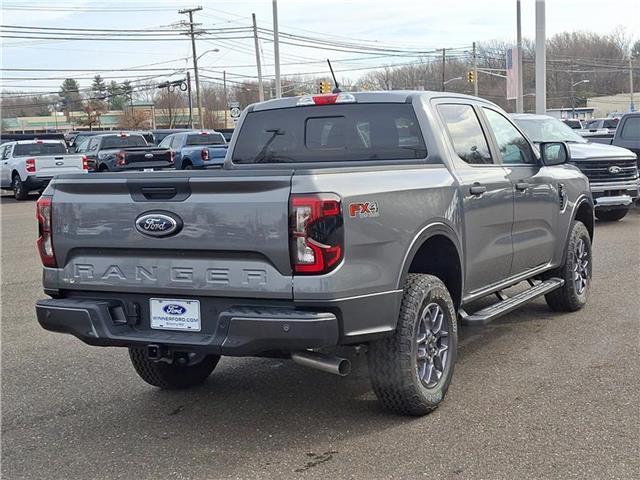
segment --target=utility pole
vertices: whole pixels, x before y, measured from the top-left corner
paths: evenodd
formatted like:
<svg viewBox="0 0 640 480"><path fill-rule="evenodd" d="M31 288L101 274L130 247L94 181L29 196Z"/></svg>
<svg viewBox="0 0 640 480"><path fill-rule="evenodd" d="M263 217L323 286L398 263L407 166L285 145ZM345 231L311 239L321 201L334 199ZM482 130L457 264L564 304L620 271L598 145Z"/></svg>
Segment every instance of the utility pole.
<svg viewBox="0 0 640 480"><path fill-rule="evenodd" d="M441 91L444 92L445 90L445 75L446 55L446 50L444 47L442 50L442 84Z"/></svg>
<svg viewBox="0 0 640 480"><path fill-rule="evenodd" d="M634 96L634 91L633 72L632 59L630 55L629 60L629 80L630 102L629 109L630 113L635 111Z"/></svg>
<svg viewBox="0 0 640 480"><path fill-rule="evenodd" d="M517 84L516 107L516 113L524 113L523 83L523 52L522 45L521 22L521 0L517 0L517 76Z"/></svg>
<svg viewBox="0 0 640 480"><path fill-rule="evenodd" d="M194 8L178 10L180 14L189 14L189 34L191 38L194 72L195 77L196 99L196 104L197 104L200 129L204 129L204 120L202 112L202 108L200 92L198 69L197 61L194 26L193 17L193 12L202 10L202 5Z"/></svg>
<svg viewBox="0 0 640 480"><path fill-rule="evenodd" d="M535 46L536 50L535 65L535 79L536 101L536 114L546 114L546 34L545 5L545 0L536 0L536 31Z"/></svg>
<svg viewBox="0 0 640 480"><path fill-rule="evenodd" d="M256 60L258 80L259 96L259 100L260 102L264 101L264 95L262 75L261 61L260 54L258 37L257 30L256 16L255 13L252 13L253 29L254 40Z"/></svg>
<svg viewBox="0 0 640 480"><path fill-rule="evenodd" d="M194 128L193 121L192 95L191 84L191 77L190 72L188 69L186 73L187 87L188 100L189 118L189 126L192 130Z"/></svg>
<svg viewBox="0 0 640 480"><path fill-rule="evenodd" d="M472 46L473 68L473 76L474 96L476 96L477 97L479 93L478 80L477 57L476 42L473 42Z"/></svg>
<svg viewBox="0 0 640 480"><path fill-rule="evenodd" d="M275 98L281 98L282 94L281 90L280 71L279 41L278 19L277 6L277 0L273 0L272 4L273 8L273 22L274 44L275 75Z"/></svg>
<svg viewBox="0 0 640 480"><path fill-rule="evenodd" d="M226 70L223 70L223 82L224 104L224 128L227 128L227 125L229 105L227 91L226 74ZM255 20L255 15L254 18Z"/></svg>

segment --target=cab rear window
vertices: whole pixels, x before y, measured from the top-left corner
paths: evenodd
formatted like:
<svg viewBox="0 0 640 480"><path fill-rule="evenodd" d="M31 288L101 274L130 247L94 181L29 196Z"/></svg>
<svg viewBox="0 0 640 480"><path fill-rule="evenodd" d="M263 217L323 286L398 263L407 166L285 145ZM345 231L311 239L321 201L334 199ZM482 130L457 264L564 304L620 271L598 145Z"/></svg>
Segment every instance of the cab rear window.
<svg viewBox="0 0 640 480"><path fill-rule="evenodd" d="M299 107L252 112L248 114L240 130L232 160L238 164L385 160L421 159L427 157L427 151L413 107L409 104L375 103Z"/></svg>
<svg viewBox="0 0 640 480"><path fill-rule="evenodd" d="M102 149L109 149L131 147L143 147L148 145L146 141L143 136L139 135L129 135L125 136L113 136L105 137L102 142Z"/></svg>
<svg viewBox="0 0 640 480"><path fill-rule="evenodd" d="M221 134L217 133L211 134L206 133L204 134L200 133L198 134L188 135L186 143L189 146L212 145L218 145L225 144L224 138Z"/></svg>
<svg viewBox="0 0 640 480"><path fill-rule="evenodd" d="M16 144L13 155L14 157L29 156L63 155L67 153L66 147L60 141L55 143L38 143L20 144Z"/></svg>

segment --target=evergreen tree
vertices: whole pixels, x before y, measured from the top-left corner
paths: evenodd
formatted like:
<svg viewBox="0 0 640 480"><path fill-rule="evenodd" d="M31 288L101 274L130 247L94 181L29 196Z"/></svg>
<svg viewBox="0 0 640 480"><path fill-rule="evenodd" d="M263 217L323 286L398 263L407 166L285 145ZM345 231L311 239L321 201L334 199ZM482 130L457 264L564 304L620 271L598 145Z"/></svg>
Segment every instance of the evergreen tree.
<svg viewBox="0 0 640 480"><path fill-rule="evenodd" d="M77 81L71 78L68 78L63 81L58 94L62 105L65 112L76 111L82 109L82 98L79 91L79 85Z"/></svg>

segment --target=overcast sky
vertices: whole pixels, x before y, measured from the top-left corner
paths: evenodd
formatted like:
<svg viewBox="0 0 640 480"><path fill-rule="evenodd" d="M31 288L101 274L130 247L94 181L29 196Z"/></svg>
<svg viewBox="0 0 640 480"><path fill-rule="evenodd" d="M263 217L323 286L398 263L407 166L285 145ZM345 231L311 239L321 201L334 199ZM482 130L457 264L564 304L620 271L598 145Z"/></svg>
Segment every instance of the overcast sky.
<svg viewBox="0 0 640 480"><path fill-rule="evenodd" d="M342 41L376 41L379 45L426 50L447 47L469 47L473 41L502 40L515 41L515 0L383 1L279 0L280 31ZM271 0L237 1L140 1L43 1L3 0L1 24L47 27L106 28L165 28L187 17L178 14L177 9L201 5L205 8L194 16L206 28L251 26L251 12L256 13L259 27L272 28ZM183 69L191 50L188 40L176 42L117 42L29 40L5 38L2 45L2 68L108 69L140 66L172 60L159 66ZM624 28L630 36L637 38L640 31L640 0L547 0L547 36L563 31L589 30L607 34L617 28ZM330 57L336 61L335 69L346 71L341 74L354 78L363 72L354 69L412 61L416 58L399 57L364 59L365 55L281 45L282 74L317 72L325 65L308 63ZM239 75L256 76L253 40L249 38L229 41L198 40L198 52L216 48L221 51L205 54L200 67L214 70L207 73L213 78L220 76L214 71L227 70L229 79L242 79ZM3 72L2 89L40 91L56 90L61 79L11 80L10 77L71 77L71 72ZM535 38L535 0L522 0L523 36ZM266 75L273 74L272 43L267 40L261 42ZM105 72L104 77L135 77L149 73ZM86 87L92 73L72 73ZM149 11L127 12L113 10L138 8Z"/></svg>

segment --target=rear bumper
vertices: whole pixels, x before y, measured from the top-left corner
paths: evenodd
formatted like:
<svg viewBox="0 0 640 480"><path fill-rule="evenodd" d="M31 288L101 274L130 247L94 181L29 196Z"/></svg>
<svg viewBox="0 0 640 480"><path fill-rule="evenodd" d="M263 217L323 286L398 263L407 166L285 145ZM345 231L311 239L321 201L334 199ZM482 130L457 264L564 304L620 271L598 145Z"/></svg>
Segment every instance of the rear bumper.
<svg viewBox="0 0 640 480"><path fill-rule="evenodd" d="M26 188L30 190L35 190L44 189L48 185L52 178L53 177L38 177L33 175L28 177L24 183Z"/></svg>
<svg viewBox="0 0 640 480"><path fill-rule="evenodd" d="M69 298L37 301L36 308L38 322L46 330L74 335L87 344L99 346L145 346L151 344L164 346L169 349L194 351L233 356L248 356L270 351L292 351L337 345L339 336L338 321L334 313L302 310L275 306L247 306L231 307L218 312L210 305L203 303L202 332L187 332L160 330L153 330L149 327L148 316L144 302L137 303L138 308L131 308L130 304L114 299Z"/></svg>

